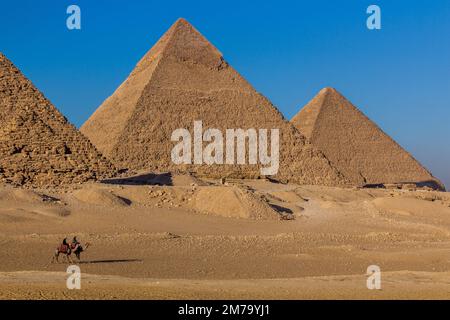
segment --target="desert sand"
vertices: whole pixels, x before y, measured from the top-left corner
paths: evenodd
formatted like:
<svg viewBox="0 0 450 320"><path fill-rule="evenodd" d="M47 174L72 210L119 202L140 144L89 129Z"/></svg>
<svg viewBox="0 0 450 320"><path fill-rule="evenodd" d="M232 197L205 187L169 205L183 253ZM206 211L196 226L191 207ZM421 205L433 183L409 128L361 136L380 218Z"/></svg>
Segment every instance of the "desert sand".
<svg viewBox="0 0 450 320"><path fill-rule="evenodd" d="M4 185L0 190L0 299L277 299L363 299L450 298L450 194L445 192L398 189L373 189L343 188L274 183L264 180L228 180L224 183L182 175L141 174L137 177L84 184L63 189L22 189ZM64 237L70 238L76 235L82 243L90 242L91 246L82 255L80 266L82 274L81 290L67 290L66 285L68 263L50 264L54 249ZM368 290L366 286L366 268L374 264L380 266L382 274L382 290Z"/></svg>

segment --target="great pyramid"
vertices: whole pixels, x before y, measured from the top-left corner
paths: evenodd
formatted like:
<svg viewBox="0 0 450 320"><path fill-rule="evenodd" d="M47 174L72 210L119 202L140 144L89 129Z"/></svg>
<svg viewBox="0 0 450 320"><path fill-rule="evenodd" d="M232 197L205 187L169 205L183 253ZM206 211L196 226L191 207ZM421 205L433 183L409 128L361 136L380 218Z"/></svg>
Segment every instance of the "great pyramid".
<svg viewBox="0 0 450 320"><path fill-rule="evenodd" d="M260 94L224 60L221 53L191 25L185 19L179 19L172 26L141 60L129 76L114 93L96 111L80 129L87 136L101 152L110 158L117 167L136 170L167 171L187 171L192 173L214 177L254 178L261 174L257 165L174 165L171 160L171 150L175 144L170 139L173 131L178 128L185 128L192 132L194 120L202 120L204 129L215 128L224 131L229 128L246 129L253 128L280 129L280 169L277 177L307 184L337 185L343 183L343 178L320 151L311 146L307 141L280 113L267 99Z"/></svg>
<svg viewBox="0 0 450 320"><path fill-rule="evenodd" d="M327 158L355 185L398 184L415 184L419 186L427 186L435 189L444 190L443 184L438 180L406 151L344 97L339 92L332 88L323 88L291 121L316 147L323 151Z"/></svg>
<svg viewBox="0 0 450 320"><path fill-rule="evenodd" d="M58 186L64 184L78 183L104 176L110 176L114 171L113 167L77 129L68 122L66 118L62 115L4 55L0 53L0 181L13 184L34 187Z"/></svg>

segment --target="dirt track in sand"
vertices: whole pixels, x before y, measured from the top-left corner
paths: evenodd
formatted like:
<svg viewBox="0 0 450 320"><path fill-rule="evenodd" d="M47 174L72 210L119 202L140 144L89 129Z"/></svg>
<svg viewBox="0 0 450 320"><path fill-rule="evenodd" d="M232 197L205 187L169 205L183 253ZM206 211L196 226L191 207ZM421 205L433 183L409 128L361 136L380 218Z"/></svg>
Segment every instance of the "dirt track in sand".
<svg viewBox="0 0 450 320"><path fill-rule="evenodd" d="M296 219L287 221L221 217L223 210L208 212L196 209L195 198L202 186L193 186L188 179L179 185L160 187L93 184L82 188L89 188L90 196L81 196L77 190L61 193L42 190L36 194L29 191L13 191L7 188L0 189L0 286L2 299L23 298L165 298L361 298L450 298L450 202L448 193L393 190L361 190L274 184L263 181L241 181L233 183L262 199L278 212L289 212ZM83 263L79 264L83 274L83 290L74 293L64 289L67 264L49 264L53 249L63 237L77 235L82 242L90 241L92 245L83 255ZM373 264L381 266L383 290L374 292L366 288L366 268ZM39 197L44 193L52 197L43 202Z"/></svg>

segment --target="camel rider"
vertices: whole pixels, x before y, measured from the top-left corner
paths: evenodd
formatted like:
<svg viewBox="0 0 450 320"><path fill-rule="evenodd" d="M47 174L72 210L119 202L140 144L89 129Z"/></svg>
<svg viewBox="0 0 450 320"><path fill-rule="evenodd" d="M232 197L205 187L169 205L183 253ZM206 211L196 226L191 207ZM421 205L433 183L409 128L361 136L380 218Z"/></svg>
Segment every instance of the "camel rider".
<svg viewBox="0 0 450 320"><path fill-rule="evenodd" d="M79 248L80 244L77 239L76 236L75 236L72 241L71 248L73 251L77 251Z"/></svg>
<svg viewBox="0 0 450 320"><path fill-rule="evenodd" d="M62 252L68 252L70 251L70 247L68 243L67 242L67 238L64 238L61 245L60 244L59 251Z"/></svg>
<svg viewBox="0 0 450 320"><path fill-rule="evenodd" d="M81 247L81 243L79 243L75 236L72 241L72 243L71 247L74 253L78 259L79 261L80 259L80 253L84 251L82 245Z"/></svg>

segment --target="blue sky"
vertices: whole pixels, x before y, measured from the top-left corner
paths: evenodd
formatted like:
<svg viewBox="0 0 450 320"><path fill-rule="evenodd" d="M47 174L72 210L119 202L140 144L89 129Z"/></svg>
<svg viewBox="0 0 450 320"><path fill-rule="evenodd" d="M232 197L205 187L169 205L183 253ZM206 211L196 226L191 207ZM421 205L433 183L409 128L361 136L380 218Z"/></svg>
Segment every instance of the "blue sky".
<svg viewBox="0 0 450 320"><path fill-rule="evenodd" d="M4 1L0 14L0 48L75 125L80 126L90 115L123 81L138 61L178 17L184 17L205 35L224 55L226 60L276 105L285 116L289 119L324 86L335 87L450 187L450 0L426 0L367 1L363 0L271 1L188 1L58 0L24 1ZM380 5L382 13L382 30L371 31L366 28L366 8L371 4ZM71 4L79 4L82 14L82 30L70 31L66 28L66 9Z"/></svg>

